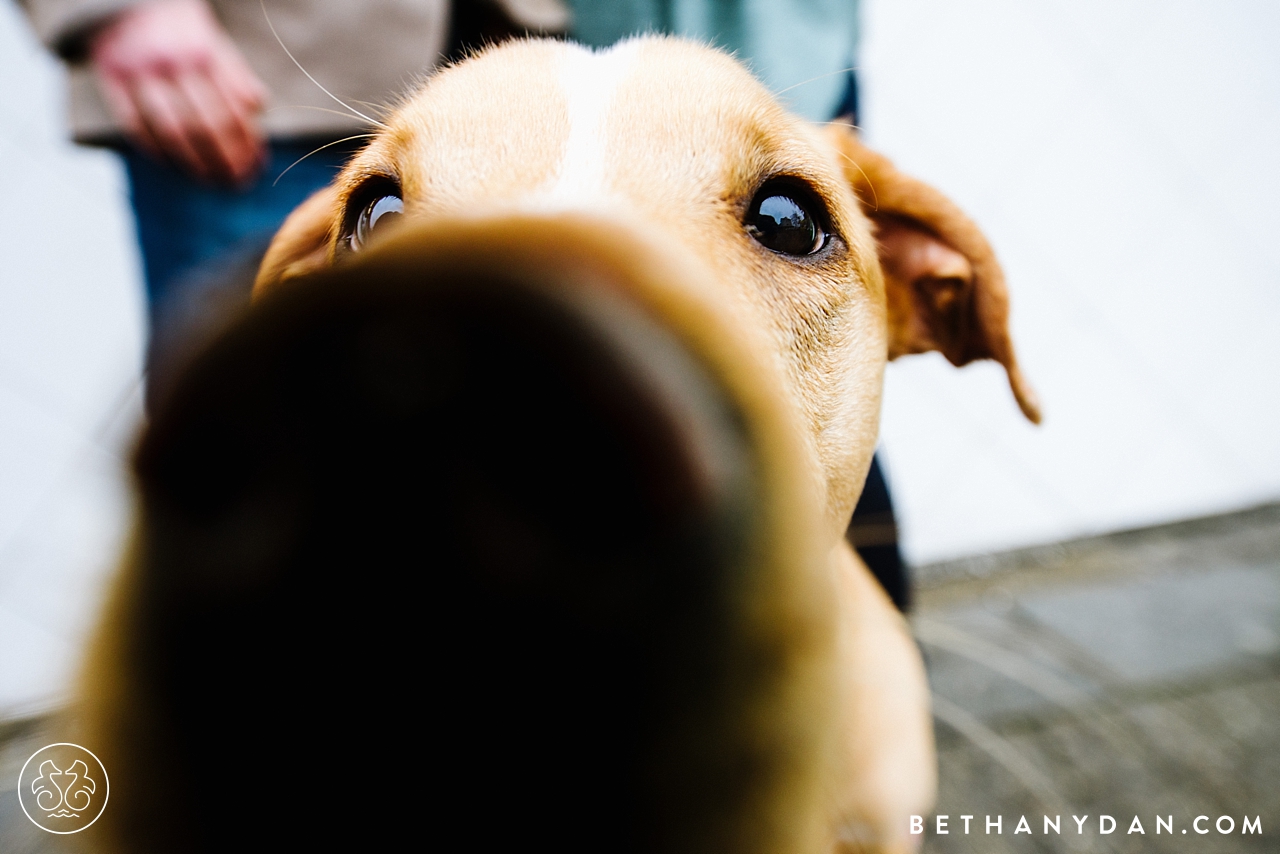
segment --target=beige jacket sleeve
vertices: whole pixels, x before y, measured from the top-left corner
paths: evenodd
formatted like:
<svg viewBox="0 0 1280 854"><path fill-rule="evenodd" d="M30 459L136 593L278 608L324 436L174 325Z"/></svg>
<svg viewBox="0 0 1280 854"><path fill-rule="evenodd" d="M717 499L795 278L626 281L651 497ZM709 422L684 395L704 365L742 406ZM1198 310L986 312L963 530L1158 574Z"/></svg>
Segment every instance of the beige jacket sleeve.
<svg viewBox="0 0 1280 854"><path fill-rule="evenodd" d="M24 7L38 36L52 51L65 60L77 61L83 58L84 37L104 21L140 0L19 0L20 5Z"/></svg>
<svg viewBox="0 0 1280 854"><path fill-rule="evenodd" d="M269 99L262 117L264 129L272 138L333 137L359 131L369 124L332 100L291 61L281 42L318 82L356 109L376 118L382 108L393 103L408 87L440 62L449 38L449 0L265 0L208 0L211 9L269 90ZM139 0L22 0L40 38L69 64L69 117L75 138L82 142L111 142L120 139L120 132L106 109L84 55L85 40L94 28Z"/></svg>

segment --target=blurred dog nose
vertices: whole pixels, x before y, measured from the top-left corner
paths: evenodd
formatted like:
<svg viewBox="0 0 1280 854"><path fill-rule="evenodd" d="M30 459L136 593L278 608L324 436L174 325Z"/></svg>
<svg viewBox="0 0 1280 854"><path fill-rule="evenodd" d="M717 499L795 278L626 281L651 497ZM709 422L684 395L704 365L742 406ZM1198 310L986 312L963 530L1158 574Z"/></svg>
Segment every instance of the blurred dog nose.
<svg viewBox="0 0 1280 854"><path fill-rule="evenodd" d="M127 643L138 651L137 688L158 703L148 722L170 734L172 752L115 760L145 796L123 807L170 842L190 832L165 815L166 796L146 780L179 781L193 825L225 842L244 836L225 800L261 755L305 779L367 774L359 764L278 740L302 712L316 725L353 734L352 757L416 732L424 702L447 737L403 761L454 781L436 806L454 822L490 822L495 802L513 831L555 834L569 850L594 850L606 835L636 850L665 850L690 833L729 833L726 817L756 801L721 783L747 768L785 769L797 762L795 727L779 724L776 739L751 729L753 710L786 697L822 619L820 608L786 632L759 616L773 608L804 614L798 589L818 577L796 457L759 373L746 379L759 357L708 304L697 264L654 248L640 235L595 220L514 218L408 225L332 270L286 283L266 295L193 358L156 411L136 457L143 507L137 574L142 607ZM351 828L384 825L357 808ZM564 803L576 805L572 828L561 821ZM782 771L758 785L789 785Z"/></svg>

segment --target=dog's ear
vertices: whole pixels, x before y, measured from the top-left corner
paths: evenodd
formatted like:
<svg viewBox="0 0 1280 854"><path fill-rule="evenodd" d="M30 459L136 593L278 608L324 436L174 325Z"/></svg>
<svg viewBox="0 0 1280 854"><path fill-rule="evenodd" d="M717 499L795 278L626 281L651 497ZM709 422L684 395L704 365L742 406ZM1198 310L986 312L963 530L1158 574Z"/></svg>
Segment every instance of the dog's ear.
<svg viewBox="0 0 1280 854"><path fill-rule="evenodd" d="M334 185L329 185L314 193L291 213L274 237L259 267L253 290L255 296L279 282L314 271L326 265L329 259L329 242L338 216L339 189Z"/></svg>
<svg viewBox="0 0 1280 854"><path fill-rule="evenodd" d="M872 220L885 282L889 329L889 358L936 349L957 367L982 358L998 360L1006 370L1012 391L1024 415L1035 424L1041 420L1038 399L1019 368L1008 331L1008 296L1001 267L983 233L957 206L935 189L898 171L888 159L862 146L853 127L836 122L826 132L841 157L842 167L866 215Z"/></svg>

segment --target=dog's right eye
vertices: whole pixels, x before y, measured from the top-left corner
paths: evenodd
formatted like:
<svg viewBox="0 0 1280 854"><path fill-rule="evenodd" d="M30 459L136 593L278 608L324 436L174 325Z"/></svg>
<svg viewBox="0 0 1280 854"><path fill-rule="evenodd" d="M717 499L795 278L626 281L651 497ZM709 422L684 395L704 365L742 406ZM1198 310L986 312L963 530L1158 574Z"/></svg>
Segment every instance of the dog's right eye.
<svg viewBox="0 0 1280 854"><path fill-rule="evenodd" d="M397 193L385 192L373 197L361 208L353 223L348 229L346 240L349 250L356 251L366 247L377 232L385 230L399 220L403 213L403 201Z"/></svg>
<svg viewBox="0 0 1280 854"><path fill-rule="evenodd" d="M827 244L827 234L821 222L821 206L813 200L810 193L788 181L771 181L758 191L743 222L747 231L763 247L780 254L797 257L812 255L820 251Z"/></svg>

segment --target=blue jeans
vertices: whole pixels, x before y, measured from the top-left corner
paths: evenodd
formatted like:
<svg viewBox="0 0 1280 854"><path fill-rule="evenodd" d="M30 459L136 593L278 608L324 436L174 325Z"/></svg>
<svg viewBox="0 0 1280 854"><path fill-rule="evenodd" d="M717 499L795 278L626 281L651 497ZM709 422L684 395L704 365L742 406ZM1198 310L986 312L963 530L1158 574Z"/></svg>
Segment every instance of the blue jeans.
<svg viewBox="0 0 1280 854"><path fill-rule="evenodd" d="M238 248L254 244L264 245L290 212L316 190L330 182L353 151L349 143L324 149L289 167L325 141L271 143L268 163L254 184L239 190L205 185L176 168L130 148L123 149L143 264L152 335L165 304L175 298L185 279L200 278L199 272Z"/></svg>
<svg viewBox="0 0 1280 854"><path fill-rule="evenodd" d="M173 166L127 148L121 151L128 177L144 271L148 314L146 401L149 411L171 386L189 356L230 317L247 305L257 267L270 239L291 211L316 190L328 184L355 149L350 142L324 149L294 164L327 140L271 143L268 163L253 185L235 190L204 185Z"/></svg>

